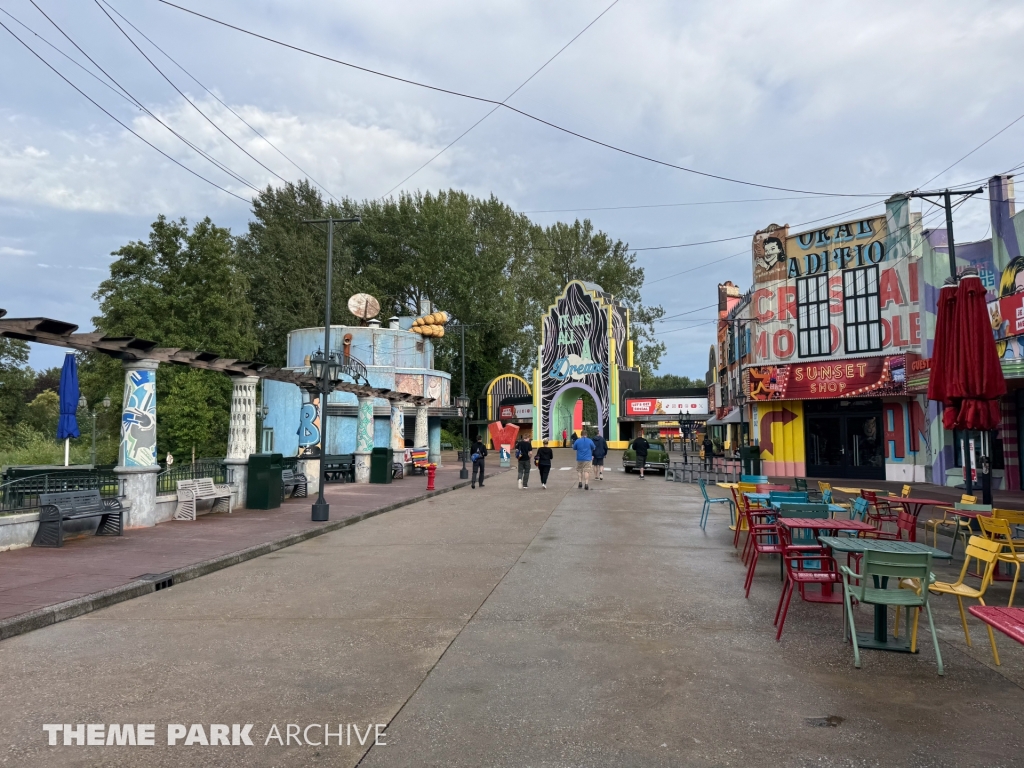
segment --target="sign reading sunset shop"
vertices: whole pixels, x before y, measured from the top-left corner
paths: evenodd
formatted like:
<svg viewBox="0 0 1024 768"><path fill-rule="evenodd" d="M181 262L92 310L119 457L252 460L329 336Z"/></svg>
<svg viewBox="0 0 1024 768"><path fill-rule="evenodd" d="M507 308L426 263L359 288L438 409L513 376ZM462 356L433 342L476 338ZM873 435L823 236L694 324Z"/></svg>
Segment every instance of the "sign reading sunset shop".
<svg viewBox="0 0 1024 768"><path fill-rule="evenodd" d="M573 280L543 318L543 343L539 350L539 393L540 431L545 437L552 438L565 427L572 431L571 421L565 416L572 412L572 405L584 393L591 394L597 406L599 425L603 433L608 434L612 404L612 383L617 375L617 366L625 365L628 339L628 317L626 309L618 304L598 286Z"/></svg>
<svg viewBox="0 0 1024 768"><path fill-rule="evenodd" d="M865 358L780 366L762 366L749 368L750 386L749 396L752 401L792 400L905 395L906 391L906 356L896 356Z"/></svg>

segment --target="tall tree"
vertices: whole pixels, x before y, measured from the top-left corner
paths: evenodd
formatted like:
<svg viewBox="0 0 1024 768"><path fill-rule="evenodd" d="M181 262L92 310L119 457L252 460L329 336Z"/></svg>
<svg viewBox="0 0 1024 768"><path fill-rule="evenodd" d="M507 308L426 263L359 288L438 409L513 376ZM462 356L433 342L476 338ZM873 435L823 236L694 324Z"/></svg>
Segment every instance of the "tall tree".
<svg viewBox="0 0 1024 768"><path fill-rule="evenodd" d="M257 348L253 309L248 299L247 275L239 268L234 239L229 230L215 226L207 217L190 228L184 218L173 222L161 216L152 225L148 240L131 242L115 252L110 278L102 282L94 297L99 301L100 315L93 319L97 328L110 335L143 337L164 346L209 351L224 357L252 360ZM198 455L225 455L231 386L227 377L219 373L166 366L157 374L158 452L189 454L195 444ZM95 400L100 391L119 392L122 375L120 364L94 355L87 361L85 380ZM211 421L211 413L221 414Z"/></svg>
<svg viewBox="0 0 1024 768"><path fill-rule="evenodd" d="M27 395L33 384L33 373L27 365L29 354L28 344L24 341L0 337L0 447L9 444L14 426L24 417L26 406Z"/></svg>

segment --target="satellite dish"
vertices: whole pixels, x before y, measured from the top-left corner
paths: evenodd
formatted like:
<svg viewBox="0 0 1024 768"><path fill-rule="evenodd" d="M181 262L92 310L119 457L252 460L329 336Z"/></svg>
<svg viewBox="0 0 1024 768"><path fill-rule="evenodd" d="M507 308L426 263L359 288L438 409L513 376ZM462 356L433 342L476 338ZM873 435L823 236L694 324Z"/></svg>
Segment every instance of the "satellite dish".
<svg viewBox="0 0 1024 768"><path fill-rule="evenodd" d="M360 319L365 325L365 321L378 315L380 311L380 305L377 299L368 294L363 293L359 293L350 297L347 305L349 310L352 315Z"/></svg>

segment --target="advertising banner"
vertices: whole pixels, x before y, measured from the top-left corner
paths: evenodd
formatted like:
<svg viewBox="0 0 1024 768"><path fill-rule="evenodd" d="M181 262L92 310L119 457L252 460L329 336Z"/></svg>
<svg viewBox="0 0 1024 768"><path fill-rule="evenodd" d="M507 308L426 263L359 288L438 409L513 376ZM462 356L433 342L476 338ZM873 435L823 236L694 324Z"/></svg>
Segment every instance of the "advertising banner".
<svg viewBox="0 0 1024 768"><path fill-rule="evenodd" d="M709 399L705 397L679 397L675 398L627 398L625 402L625 416L672 415L690 414L703 416L709 414Z"/></svg>
<svg viewBox="0 0 1024 768"><path fill-rule="evenodd" d="M750 399L756 401L793 400L902 395L906 394L905 355L880 357L860 358L791 365L754 367L750 369Z"/></svg>
<svg viewBox="0 0 1024 768"><path fill-rule="evenodd" d="M503 421L532 421L533 417L533 405L528 403L526 404L502 405L499 409L499 418Z"/></svg>

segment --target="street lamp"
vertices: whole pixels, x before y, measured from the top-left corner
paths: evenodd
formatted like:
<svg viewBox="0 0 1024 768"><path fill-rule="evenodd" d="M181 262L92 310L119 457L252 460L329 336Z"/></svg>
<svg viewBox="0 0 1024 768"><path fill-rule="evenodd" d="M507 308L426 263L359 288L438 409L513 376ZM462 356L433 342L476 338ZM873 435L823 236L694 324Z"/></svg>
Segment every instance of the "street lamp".
<svg viewBox="0 0 1024 768"><path fill-rule="evenodd" d="M333 367L336 375L340 367L334 367L321 351L319 355L319 376L315 373L318 369L311 358L311 366L315 377L321 381L321 444L320 477L318 497L312 508L312 521L327 521L329 517L329 507L324 498L324 489L326 472L325 468L326 430L327 422L326 409L327 395L333 388L333 383L328 379ZM331 307L333 264L333 236L335 224L362 223L359 215L348 218L336 218L332 216L325 219L305 220L304 224L327 224L327 260L326 264L324 349L330 358L331 340Z"/></svg>
<svg viewBox="0 0 1024 768"><path fill-rule="evenodd" d="M96 460L96 427L97 411L95 406L90 413L92 420L91 449L91 463L95 468ZM84 409L89 407L85 396L81 395L77 406ZM104 409L108 409L111 404L110 397L105 395L101 403Z"/></svg>
<svg viewBox="0 0 1024 768"><path fill-rule="evenodd" d="M325 460L327 443L327 400L328 394L340 380L341 372L341 364L336 353L325 355L320 348L310 357L310 375L320 382L321 395L320 402L321 421L320 430L320 477L317 500L312 507L312 521L327 521L329 517L329 505L324 498L324 489L326 482L326 464ZM264 404L264 419L269 411L268 407Z"/></svg>
<svg viewBox="0 0 1024 768"><path fill-rule="evenodd" d="M462 458L462 467L460 471L460 479L468 479L469 473L466 464L466 459L469 449L467 445L468 437L467 415L470 401L467 395L464 393L456 398L456 404L463 421L462 440L463 445Z"/></svg>

